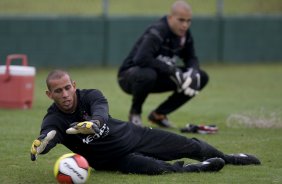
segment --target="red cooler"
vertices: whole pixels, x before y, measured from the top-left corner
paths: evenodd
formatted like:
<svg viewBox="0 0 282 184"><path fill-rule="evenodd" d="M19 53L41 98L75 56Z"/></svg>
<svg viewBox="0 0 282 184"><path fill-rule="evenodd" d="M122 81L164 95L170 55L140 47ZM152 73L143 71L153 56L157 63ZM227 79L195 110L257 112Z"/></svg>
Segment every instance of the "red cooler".
<svg viewBox="0 0 282 184"><path fill-rule="evenodd" d="M7 56L6 65L0 65L0 108L9 108L28 109L32 107L33 100L34 88L35 68L28 65L27 56L23 54L13 54ZM11 65L12 60L21 60L22 65Z"/></svg>

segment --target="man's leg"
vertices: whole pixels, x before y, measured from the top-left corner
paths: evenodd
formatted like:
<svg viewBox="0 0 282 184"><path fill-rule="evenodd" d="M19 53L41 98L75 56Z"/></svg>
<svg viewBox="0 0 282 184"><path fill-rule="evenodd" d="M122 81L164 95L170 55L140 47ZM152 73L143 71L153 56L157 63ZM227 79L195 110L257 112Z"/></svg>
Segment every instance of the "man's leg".
<svg viewBox="0 0 282 184"><path fill-rule="evenodd" d="M131 153L124 157L119 159L118 166L118 170L124 173L140 174L155 175L168 173L179 172L214 172L218 171L223 168L224 164L224 162L222 159L216 158L208 160L202 163L184 165L184 162L179 161L172 164L166 162L161 160L154 159L154 158L142 155L141 154Z"/></svg>
<svg viewBox="0 0 282 184"><path fill-rule="evenodd" d="M195 96L190 96L186 95L182 92L183 93L178 93L177 91L177 87L173 81L168 77L170 76L165 76L159 75L155 85L152 92L159 93L157 92L174 91L174 93L170 96L161 104L153 111L149 114L148 119L153 123L157 124L162 127L168 128L172 126L170 122L168 121L167 114L168 114L174 111L193 98ZM200 70L199 73L201 77L199 90L201 90L207 85L209 78L206 72Z"/></svg>
<svg viewBox="0 0 282 184"><path fill-rule="evenodd" d="M155 158L162 160L166 160L166 161L184 158L188 158L193 159L200 161L204 161L211 158L220 158L224 160L227 164L242 165L256 164L260 164L260 161L254 156L246 154L238 154L234 155L234 154L227 155L223 153L214 147L207 143L198 139L194 138L189 138L173 133L157 129L147 129L142 139L138 145L136 145L136 152Z"/></svg>
<svg viewBox="0 0 282 184"><path fill-rule="evenodd" d="M174 111L193 98L194 96L191 97L186 95L183 93L179 93L176 91L176 87L175 86L175 91L172 95L168 97L168 99L158 106L155 110L156 113L166 115ZM207 85L209 78L206 72L205 72L201 70L199 72L201 77L200 88L199 90L201 90ZM158 83L154 86L157 88L159 87L159 89L155 89L153 91L163 90L162 89L164 84L162 84L158 85Z"/></svg>
<svg viewBox="0 0 282 184"><path fill-rule="evenodd" d="M155 159L151 157L141 155L141 154L132 153L128 155L120 159L119 158L119 163L118 170L124 173L143 174L154 175L166 173L177 172L181 172L182 168L181 164L171 164L164 162L165 161Z"/></svg>
<svg viewBox="0 0 282 184"><path fill-rule="evenodd" d="M130 110L130 115L138 115L140 116L142 112L142 106L146 99L148 95L152 90L155 84L157 78L157 74L156 71L150 68L133 67L122 73L119 77L119 83L122 89L126 92L130 94L132 94L132 104Z"/></svg>
<svg viewBox="0 0 282 184"><path fill-rule="evenodd" d="M189 138L170 132L165 131L160 129L154 129L146 128L146 132L145 132L143 137L139 144L136 147L134 151L144 155L150 156L159 159L167 161L184 158L194 159L199 161L203 161L210 158L218 157L223 158L224 154L215 148L208 144L203 141L199 140L195 138Z"/></svg>

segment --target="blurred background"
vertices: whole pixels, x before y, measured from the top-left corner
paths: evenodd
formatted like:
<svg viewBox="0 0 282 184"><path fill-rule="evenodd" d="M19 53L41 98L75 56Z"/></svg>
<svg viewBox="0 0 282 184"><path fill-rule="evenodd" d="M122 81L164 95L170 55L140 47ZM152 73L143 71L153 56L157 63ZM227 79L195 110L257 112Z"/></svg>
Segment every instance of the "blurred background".
<svg viewBox="0 0 282 184"><path fill-rule="evenodd" d="M38 67L59 67L88 66L119 66L138 37L149 24L168 13L170 6L174 0L98 0L23 0L0 0L0 64L4 64L6 55L14 53L23 53L28 55L30 65ZM192 32L195 42L196 52L202 63L251 63L282 62L282 0L274 0L190 0L193 10Z"/></svg>

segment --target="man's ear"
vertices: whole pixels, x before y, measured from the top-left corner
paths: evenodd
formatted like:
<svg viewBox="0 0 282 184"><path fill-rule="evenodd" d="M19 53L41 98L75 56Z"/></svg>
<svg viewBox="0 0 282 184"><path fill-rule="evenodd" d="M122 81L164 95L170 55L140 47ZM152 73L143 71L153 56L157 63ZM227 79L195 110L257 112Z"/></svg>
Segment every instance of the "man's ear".
<svg viewBox="0 0 282 184"><path fill-rule="evenodd" d="M167 16L167 20L170 27L171 27L171 26L173 19L172 21L173 17L173 16L174 15L170 14L168 15Z"/></svg>
<svg viewBox="0 0 282 184"><path fill-rule="evenodd" d="M53 99L51 95L51 92L48 90L45 91L45 92L48 97L48 98Z"/></svg>
<svg viewBox="0 0 282 184"><path fill-rule="evenodd" d="M72 84L75 89L76 89L76 82L74 81L72 81Z"/></svg>
<svg viewBox="0 0 282 184"><path fill-rule="evenodd" d="M167 16L167 20L170 20L172 17L172 15L170 14L168 15Z"/></svg>

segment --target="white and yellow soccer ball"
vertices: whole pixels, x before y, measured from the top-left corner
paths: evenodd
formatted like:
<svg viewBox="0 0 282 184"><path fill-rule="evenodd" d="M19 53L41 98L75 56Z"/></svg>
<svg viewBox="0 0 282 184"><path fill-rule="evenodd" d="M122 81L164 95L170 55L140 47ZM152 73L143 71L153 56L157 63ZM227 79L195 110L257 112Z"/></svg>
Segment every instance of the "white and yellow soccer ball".
<svg viewBox="0 0 282 184"><path fill-rule="evenodd" d="M54 173L55 177L59 183L64 184L81 184L85 183L90 175L90 169L91 169L86 159L82 156L78 154L73 153L69 153L61 156L56 162L54 166Z"/></svg>

